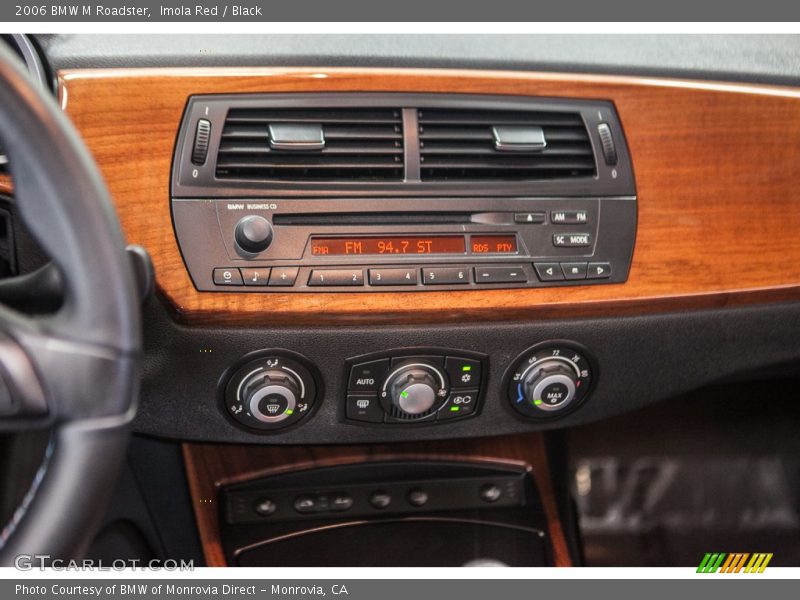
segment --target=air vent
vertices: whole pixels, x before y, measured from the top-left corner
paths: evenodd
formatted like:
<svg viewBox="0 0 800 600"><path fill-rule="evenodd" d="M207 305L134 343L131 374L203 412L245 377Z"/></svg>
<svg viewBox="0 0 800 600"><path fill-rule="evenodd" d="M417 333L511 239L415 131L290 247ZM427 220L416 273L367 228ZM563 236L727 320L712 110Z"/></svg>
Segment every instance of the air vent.
<svg viewBox="0 0 800 600"><path fill-rule="evenodd" d="M580 113L576 112L495 110L422 109L418 111L421 167L421 180L426 181L495 181L546 180L594 177L596 173L595 161L590 139ZM543 134L544 143L504 145L499 142L497 130L509 132L513 140L515 132Z"/></svg>
<svg viewBox="0 0 800 600"><path fill-rule="evenodd" d="M401 110L389 108L339 108L329 109L231 108L228 113L222 133L216 164L216 178L227 180L276 181L401 182L404 176L404 160L402 118ZM323 142L311 145L298 141L293 149L291 140L270 140L270 126L274 131L297 132L321 131Z"/></svg>

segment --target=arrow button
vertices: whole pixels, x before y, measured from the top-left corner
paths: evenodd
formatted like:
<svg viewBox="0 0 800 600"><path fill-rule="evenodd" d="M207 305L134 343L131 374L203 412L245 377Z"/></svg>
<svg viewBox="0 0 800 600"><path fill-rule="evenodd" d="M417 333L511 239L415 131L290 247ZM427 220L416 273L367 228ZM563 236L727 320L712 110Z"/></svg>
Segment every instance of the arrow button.
<svg viewBox="0 0 800 600"><path fill-rule="evenodd" d="M563 280L564 276L559 263L532 263L535 269L538 277L542 282L557 281Z"/></svg>
<svg viewBox="0 0 800 600"><path fill-rule="evenodd" d="M611 277L611 266L609 262L595 262L589 263L588 268L587 279L605 279Z"/></svg>

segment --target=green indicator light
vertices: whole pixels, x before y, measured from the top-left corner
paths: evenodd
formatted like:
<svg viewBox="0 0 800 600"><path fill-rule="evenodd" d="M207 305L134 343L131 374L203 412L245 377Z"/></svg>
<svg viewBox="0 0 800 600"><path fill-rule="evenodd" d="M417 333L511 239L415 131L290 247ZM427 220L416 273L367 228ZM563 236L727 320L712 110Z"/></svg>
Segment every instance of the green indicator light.
<svg viewBox="0 0 800 600"><path fill-rule="evenodd" d="M462 368L462 372L470 372L472 367L469 365L463 365Z"/></svg>
<svg viewBox="0 0 800 600"><path fill-rule="evenodd" d="M460 409L460 407L458 406L451 406L450 409L451 412L458 412Z"/></svg>
<svg viewBox="0 0 800 600"><path fill-rule="evenodd" d="M542 400L540 399L536 399L532 402L537 406L543 404Z"/></svg>
<svg viewBox="0 0 800 600"><path fill-rule="evenodd" d="M285 414L289 415L293 414L294 411L291 409L287 409L285 412Z"/></svg>
<svg viewBox="0 0 800 600"><path fill-rule="evenodd" d="M401 392L400 397L405 398L407 398L409 394L408 395L408 391L405 390Z"/></svg>

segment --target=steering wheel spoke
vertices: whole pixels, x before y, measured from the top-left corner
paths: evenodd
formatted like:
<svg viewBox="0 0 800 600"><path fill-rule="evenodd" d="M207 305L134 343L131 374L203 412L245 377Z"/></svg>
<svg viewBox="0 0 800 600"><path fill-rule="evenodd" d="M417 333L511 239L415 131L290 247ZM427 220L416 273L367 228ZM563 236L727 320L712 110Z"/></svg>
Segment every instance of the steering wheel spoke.
<svg viewBox="0 0 800 600"><path fill-rule="evenodd" d="M131 384L136 372L128 372L136 366L135 357L128 358L118 350L80 341L74 341L58 334L58 325L62 317L58 314L45 318L31 318L0 306L0 431L21 430L85 419L114 416L123 416L130 410ZM120 399L116 404L108 401L113 398Z"/></svg>
<svg viewBox="0 0 800 600"><path fill-rule="evenodd" d="M0 305L0 432L48 427L52 430L50 453L37 474L36 482L9 524L0 523L0 566L10 566L18 554L46 554L54 558L79 558L90 542L111 495L111 482L123 463L137 394L139 354L141 350L139 295L122 233L101 175L70 122L53 99L32 88L8 51L0 44L0 131L9 160L19 214L27 229L54 263L51 269L0 285L0 296L17 310L30 312L43 298L30 296L51 288L62 292L63 300L46 315L34 316Z"/></svg>
<svg viewBox="0 0 800 600"><path fill-rule="evenodd" d="M44 427L50 424L50 415L43 386L28 352L23 345L18 342L20 330L20 320L16 318L9 319L7 310L0 308L0 432L25 430L37 427Z"/></svg>

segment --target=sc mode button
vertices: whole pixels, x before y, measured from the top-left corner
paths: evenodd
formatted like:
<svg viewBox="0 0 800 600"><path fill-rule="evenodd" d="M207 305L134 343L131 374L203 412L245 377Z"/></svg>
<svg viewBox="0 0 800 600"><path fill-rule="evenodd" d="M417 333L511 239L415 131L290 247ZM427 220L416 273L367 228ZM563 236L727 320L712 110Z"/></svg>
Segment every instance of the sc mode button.
<svg viewBox="0 0 800 600"><path fill-rule="evenodd" d="M586 247L591 246L592 243L591 234L587 233L566 233L564 234L558 233L553 235L553 245L557 247Z"/></svg>

